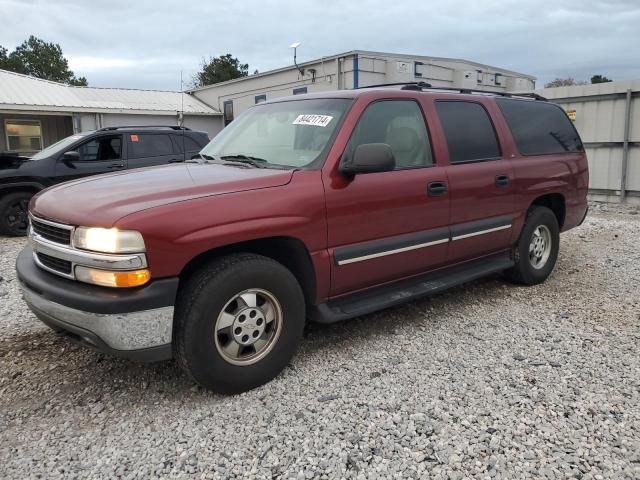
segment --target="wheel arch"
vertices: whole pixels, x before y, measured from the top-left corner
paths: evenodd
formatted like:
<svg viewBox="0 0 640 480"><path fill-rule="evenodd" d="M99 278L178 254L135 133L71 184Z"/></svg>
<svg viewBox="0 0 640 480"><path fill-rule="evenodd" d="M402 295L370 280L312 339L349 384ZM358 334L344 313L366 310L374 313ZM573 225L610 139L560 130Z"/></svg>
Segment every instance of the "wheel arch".
<svg viewBox="0 0 640 480"><path fill-rule="evenodd" d="M45 188L43 185L33 182L26 182L22 183L9 184L0 186L0 197L13 193L22 192L28 192L34 194L34 195L39 192Z"/></svg>
<svg viewBox="0 0 640 480"><path fill-rule="evenodd" d="M564 195L557 193L548 193L535 198L532 202L528 210L535 206L543 206L548 208L553 212L557 219L560 230L562 230L566 216L566 203Z"/></svg>
<svg viewBox="0 0 640 480"><path fill-rule="evenodd" d="M302 288L307 306L316 304L316 280L315 269L308 250L304 243L299 238L284 236L275 236L256 239L238 243L217 247L201 253L194 257L187 263L179 274L180 284L184 285L186 279L188 278L204 264L214 259L233 253L253 253L273 259L288 268L296 278Z"/></svg>

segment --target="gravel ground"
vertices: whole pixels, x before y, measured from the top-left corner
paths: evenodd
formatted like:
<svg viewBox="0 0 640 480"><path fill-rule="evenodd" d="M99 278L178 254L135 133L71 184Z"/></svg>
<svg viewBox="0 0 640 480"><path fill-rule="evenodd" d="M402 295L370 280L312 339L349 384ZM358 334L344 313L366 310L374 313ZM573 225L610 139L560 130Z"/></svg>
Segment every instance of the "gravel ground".
<svg viewBox="0 0 640 480"><path fill-rule="evenodd" d="M283 478L640 478L640 216L637 210L594 205L585 225L562 236L561 255L555 272L545 284L531 288L517 287L493 277L430 298L333 326L309 325L297 357L279 378L256 390L233 397L217 396L192 385L172 361L148 366L115 359L79 347L52 334L30 314L20 300L13 269L14 257L25 241L4 238L0 240L0 478L55 477Z"/></svg>

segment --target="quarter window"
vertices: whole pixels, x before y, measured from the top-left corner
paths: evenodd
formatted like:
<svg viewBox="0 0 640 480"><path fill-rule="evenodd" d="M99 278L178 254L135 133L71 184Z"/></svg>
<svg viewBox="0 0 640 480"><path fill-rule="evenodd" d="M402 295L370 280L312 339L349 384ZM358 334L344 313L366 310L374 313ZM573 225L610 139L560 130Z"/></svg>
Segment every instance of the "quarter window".
<svg viewBox="0 0 640 480"><path fill-rule="evenodd" d="M504 99L498 99L497 102L507 122L520 153L526 155L536 155L583 151L583 145L575 128L562 109L556 105L544 102L528 100Z"/></svg>
<svg viewBox="0 0 640 480"><path fill-rule="evenodd" d="M353 153L358 145L372 143L384 143L390 146L394 154L397 169L428 166L433 164L433 159L425 122L420 108L415 101L395 100L385 100L376 102L368 106L360 118L348 145L349 152Z"/></svg>
<svg viewBox="0 0 640 480"><path fill-rule="evenodd" d="M496 134L490 119L485 109L479 103L458 101L436 101L436 107L445 135L449 153L449 158L451 163L496 159L501 156Z"/></svg>
<svg viewBox="0 0 640 480"><path fill-rule="evenodd" d="M174 146L177 147L177 151L182 152L199 152L202 148L195 140L188 136L179 134L175 134L177 135L173 135L174 142Z"/></svg>
<svg viewBox="0 0 640 480"><path fill-rule="evenodd" d="M166 155L171 155L173 152L173 147L169 135L165 134L130 134L129 137L129 158L152 157Z"/></svg>
<svg viewBox="0 0 640 480"><path fill-rule="evenodd" d="M184 137L183 139L186 152L187 151L199 151L201 148L201 146L197 144L194 140L188 137Z"/></svg>
<svg viewBox="0 0 640 480"><path fill-rule="evenodd" d="M113 137L103 137L94 139L79 146L77 149L80 161L98 161L115 160L121 158L121 136L115 136Z"/></svg>
<svg viewBox="0 0 640 480"><path fill-rule="evenodd" d="M7 143L9 151L22 152L34 152L42 149L42 138L41 125L40 121L34 120L5 120L5 130L7 138Z"/></svg>

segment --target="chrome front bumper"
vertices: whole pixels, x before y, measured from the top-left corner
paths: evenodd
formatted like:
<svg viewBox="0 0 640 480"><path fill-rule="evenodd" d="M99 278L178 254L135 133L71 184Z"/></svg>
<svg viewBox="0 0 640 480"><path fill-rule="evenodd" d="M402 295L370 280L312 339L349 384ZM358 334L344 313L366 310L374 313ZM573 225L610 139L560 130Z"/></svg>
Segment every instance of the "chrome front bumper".
<svg viewBox="0 0 640 480"><path fill-rule="evenodd" d="M94 334L102 340L109 348L117 350L134 350L155 347L170 344L172 339L173 307L165 307L144 311L115 314L99 314L77 310L48 300L40 296L23 285L22 290L24 300L35 313L42 313L51 319L61 323L80 328Z"/></svg>
<svg viewBox="0 0 640 480"><path fill-rule="evenodd" d="M174 307L165 307L149 310L135 312L115 314L98 314L75 309L47 300L22 284L23 299L37 316L43 315L45 323L53 323L52 327L58 326L62 329L69 328L74 333L90 344L96 343L95 337L102 341L109 349L125 351L147 349L171 344ZM86 338L82 336L82 331L89 332Z"/></svg>

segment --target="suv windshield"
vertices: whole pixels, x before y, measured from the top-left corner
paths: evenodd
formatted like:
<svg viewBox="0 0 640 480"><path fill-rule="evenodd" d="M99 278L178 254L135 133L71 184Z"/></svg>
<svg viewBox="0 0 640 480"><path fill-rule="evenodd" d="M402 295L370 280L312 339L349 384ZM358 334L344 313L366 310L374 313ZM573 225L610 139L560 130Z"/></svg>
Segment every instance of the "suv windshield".
<svg viewBox="0 0 640 480"><path fill-rule="evenodd" d="M223 160L248 159L259 160L265 167L270 165L296 168L308 166L318 158L328 143L352 101L348 99L309 99L281 102L261 105L251 108L230 124L201 151L201 156L219 158Z"/></svg>
<svg viewBox="0 0 640 480"><path fill-rule="evenodd" d="M63 153L67 147L84 137L84 134L77 134L65 138L53 144L38 152L30 158L33 160L38 160L49 157L53 154L58 153Z"/></svg>

